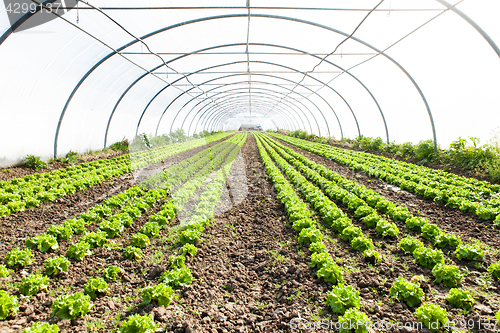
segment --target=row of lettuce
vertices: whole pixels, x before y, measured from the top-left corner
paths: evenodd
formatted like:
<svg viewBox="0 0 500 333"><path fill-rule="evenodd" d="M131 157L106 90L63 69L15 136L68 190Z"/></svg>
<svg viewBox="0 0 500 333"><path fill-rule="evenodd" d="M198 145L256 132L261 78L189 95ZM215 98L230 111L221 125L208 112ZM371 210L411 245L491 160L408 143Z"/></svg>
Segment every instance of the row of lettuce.
<svg viewBox="0 0 500 333"><path fill-rule="evenodd" d="M199 197L190 220L174 228L178 236L176 253L169 258L170 269L160 276L159 283L153 286L148 286L141 291L142 305L155 301L160 305L168 306L175 296L175 290L192 282L193 278L189 269L185 267L186 255L194 256L197 252L195 245L213 213L213 209L218 202L225 182L235 158L246 139L246 134L239 134L227 140L203 151L157 174L146 179L143 183L105 200L103 204L94 206L76 218L65 221L62 225L53 225L43 234L26 240L27 249L21 250L17 248L10 251L5 258L6 265L22 268L32 263L34 258L31 248L36 248L42 252L59 249L58 240L69 241L73 234L82 234L78 241L68 246L66 257L62 256L46 259L44 263L45 274L33 274L23 277L19 287L19 292L24 295L33 295L47 288L51 278L63 271L67 271L72 262L67 259L82 260L91 253L90 248L109 246L108 240L122 236L123 231L155 204L163 200L170 191L174 192L171 198L165 202L157 213L149 216L149 222L144 223L139 232L131 235L125 243L130 244L122 249L124 257L131 260L140 260L142 256L142 249L150 245L150 237L159 237L161 228L166 228L195 192L204 186L204 181L214 170L218 170L210 183ZM58 297L53 303L51 316L57 316L64 319L74 319L86 315L93 306L89 301L107 292L109 280L116 280L120 270L117 266L109 266L103 270L101 277L89 279L84 287L84 291ZM0 294L0 319L3 320L18 311L17 297L2 290ZM120 332L131 332L143 327L157 328L150 316L132 315L120 328ZM57 326L44 323L37 323L24 332L45 332L44 329L56 329ZM0 264L0 277L8 276L13 271ZM84 229L98 223L97 229L91 233Z"/></svg>
<svg viewBox="0 0 500 333"><path fill-rule="evenodd" d="M173 155L213 142L220 140L231 133L220 133L209 137L160 147L145 151L141 151L109 159L105 159L73 165L45 173L38 173L25 176L21 178L14 178L8 181L0 181L0 218L15 213L40 206L41 202L49 202L99 184L105 181L144 167L150 164L157 163Z"/></svg>
<svg viewBox="0 0 500 333"><path fill-rule="evenodd" d="M494 224L500 228L500 185L461 176L430 168L367 153L337 148L322 144L289 137L279 134L270 134L286 142L344 165L354 170L361 171L369 176L377 178L387 183L398 186L402 189L448 205L462 211L472 213L485 220L494 220Z"/></svg>
<svg viewBox="0 0 500 333"><path fill-rule="evenodd" d="M351 286L344 286L342 276L342 270L334 264L332 259L321 242L322 236L305 204L297 195L292 187L281 173L280 169L320 217L325 225L329 227L345 241L350 243L354 249L363 253L363 257L370 262L376 264L382 259L379 253L373 250L373 242L369 235L363 233L362 229L353 225L352 221L332 201L339 202L369 227L375 227L378 236L393 238L400 233L396 225L385 220L382 215L387 213L392 219L406 222L408 229L421 231L421 236L439 247L456 247L455 255L457 259L468 260L480 260L484 254L477 245L463 244L458 236L444 233L426 219L412 216L407 209L386 201L375 192L347 180L330 170L309 160L300 154L264 136L258 136L259 140L258 145L266 168L278 191L278 199L284 203L294 229L299 232L299 241L308 245L311 252L311 266L319 268L317 275L329 283L338 284L328 295L327 299L333 312L345 314L339 322L349 322L348 327L356 328L358 332L364 332L369 326L369 321L365 314L358 311L361 306L358 292ZM467 310L474 305L474 297L468 292L458 288L464 275L458 266L445 264L445 258L442 251L426 245L415 237L407 236L398 242L398 247L415 258L416 263L431 270L435 283L442 283L451 288L446 298L450 305ZM424 302L425 295L417 280L410 281L398 276L390 290L391 297L406 302L411 308ZM430 322L439 322L438 328L451 326L445 309L436 304L425 303L415 310L415 316L430 328ZM500 278L500 263L492 263L487 270L496 278ZM355 325L356 321L367 324L365 328Z"/></svg>

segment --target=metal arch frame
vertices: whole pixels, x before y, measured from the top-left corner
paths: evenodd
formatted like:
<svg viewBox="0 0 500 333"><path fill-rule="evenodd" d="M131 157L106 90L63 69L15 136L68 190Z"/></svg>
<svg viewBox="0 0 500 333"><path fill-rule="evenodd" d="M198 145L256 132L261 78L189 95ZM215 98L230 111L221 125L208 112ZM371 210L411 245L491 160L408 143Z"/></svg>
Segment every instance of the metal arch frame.
<svg viewBox="0 0 500 333"><path fill-rule="evenodd" d="M248 100L244 100L239 98L240 100L227 105L223 108L221 110L217 117L223 117L235 112L241 113L248 112L248 108L251 106L253 107L257 106L257 112L261 112L261 107L268 112L273 104L268 103L262 104L262 102L252 103L248 102ZM206 129L210 131L214 130L212 125L208 125L205 127L201 128L201 130ZM297 127L290 127L290 129L297 129ZM276 114L275 109L271 113ZM268 119L274 119L274 115ZM233 109L231 112L227 110ZM282 114L278 113L277 114L279 116ZM212 117L211 121L215 120Z"/></svg>
<svg viewBox="0 0 500 333"><path fill-rule="evenodd" d="M163 112L160 118L156 128L155 135L157 135L159 126L162 119L164 115L170 106L179 98L192 89L195 89L193 87L180 94L173 99L166 108ZM229 77L237 76L242 75L247 75L245 74L232 74L225 76L217 77L207 81L203 82L200 86L210 82ZM138 125L136 129L136 135L138 132L140 123L147 109L146 107L141 115ZM314 102L312 102L308 97L298 94L306 99L318 109L320 113L324 116ZM319 131L319 125L317 122L316 118L312 112L307 108L306 108L311 114L317 125ZM159 95L162 91L170 86L166 86L156 94L154 98ZM302 109L298 109L303 113L306 118L305 114ZM219 66L221 65L215 65L217 66L210 67L207 69ZM267 84L267 82L258 81L262 83ZM291 90L290 89L283 87L280 88L285 89ZM279 79L284 79L279 77L275 77ZM208 104L203 107L210 105L212 104ZM326 124L328 129L329 129L328 124ZM148 103L148 107L151 102ZM289 81L292 82L294 81ZM202 100L205 101L207 100ZM326 123L326 118L325 121ZM197 125L195 128L196 129Z"/></svg>
<svg viewBox="0 0 500 333"><path fill-rule="evenodd" d="M339 119L334 110L331 106L323 97L306 86L300 84L300 86L311 92L317 96L325 102L332 111L336 117L338 122L342 138L343 136L343 131L342 126ZM194 88L193 87L178 95L167 107L162 114L158 122L157 128L154 135L157 135L158 129L162 119L168 109L173 103L177 99ZM207 83L218 80L236 76L247 75L247 73L240 73L238 74L232 74L225 76L218 77L204 82L197 86L202 86ZM289 82L297 83L296 82L282 77L266 74L252 74L255 76L261 76L270 77ZM330 137L330 130L329 125L323 113L313 102L309 100L319 111L324 120L327 127L328 134ZM321 130L318 134L321 136ZM308 97L302 96L306 99Z"/></svg>
<svg viewBox="0 0 500 333"><path fill-rule="evenodd" d="M230 104L233 103L240 103L242 98L247 98L246 102L248 102L248 95L237 95L239 96L234 96L229 98L221 103L218 110L227 110L227 108L231 108L231 107L236 104ZM259 97L254 100L258 102L256 104L260 103L260 105L268 105L267 101L272 99L266 99L259 96ZM293 128L301 128L296 120L294 121L296 122L290 121L290 127ZM283 114L288 116L285 109L281 107L279 110L283 112L278 114ZM290 119L295 119L292 117L286 117ZM272 100L275 101L275 99Z"/></svg>
<svg viewBox="0 0 500 333"><path fill-rule="evenodd" d="M307 73L302 72L292 67L287 66L272 62L254 60L252 61L239 61L228 64L219 66L222 67L228 65L244 63L250 62L250 63L270 65L280 67L294 71L292 72L303 74L312 79L322 84L327 87L343 100L343 101L349 109L354 119L356 126L358 130L358 135L361 135L360 129L359 125L358 120L353 110L350 105L345 99L338 91L324 83L324 82L312 76ZM173 124L172 122L171 131ZM251 72L252 76L254 74ZM190 111L189 113L185 116L189 115ZM176 116L173 122L175 121Z"/></svg>
<svg viewBox="0 0 500 333"><path fill-rule="evenodd" d="M255 17L279 19L306 24L324 29L347 37L351 36L347 34L334 28L333 28L317 23L296 18L266 14L229 14L225 15L221 15L199 18L172 25L171 26L162 28L147 34L140 38L141 41L159 33L190 24L195 23L218 19L231 18L238 18ZM69 104L79 88L90 74L105 61L126 48L139 42L139 39L136 39L115 50L104 57L91 68L81 79L77 84L70 95L61 113L58 123L55 136L54 145L54 156L57 157L57 145L61 124ZM435 149L437 147L434 123L425 97L408 72L398 63L393 59L381 51L367 43L355 37L352 36L350 38L370 48L378 53L383 55L388 59L395 64L410 78L412 82L417 88L426 105L428 112L431 117L431 123L433 126L433 132ZM387 141L389 141L389 137L387 125L382 112L382 115L386 130Z"/></svg>
<svg viewBox="0 0 500 333"><path fill-rule="evenodd" d="M272 105L270 101L260 100L262 99L255 100L256 102L249 103L247 98L245 101L241 96L239 97L235 97L234 100L230 100L227 104L220 108L221 114L227 114L228 110L236 108L244 108L248 113L248 106L255 106L260 109L260 108L264 108L268 111ZM296 126L289 120L288 121L290 129L297 129L301 127ZM276 112L276 110L271 111L277 115L282 117L285 115L280 112ZM210 126L206 126L201 128L201 130L210 128ZM284 119L289 119L288 117Z"/></svg>
<svg viewBox="0 0 500 333"><path fill-rule="evenodd" d="M260 87L254 88L252 90L261 90L269 92L274 92L275 94L279 94L285 97L285 94L277 91ZM225 84L220 86L213 89L212 90L229 85L234 86L249 82L247 81L240 81L240 82ZM223 93L225 93L236 90L247 89L245 88L235 88L220 92L212 96L213 97ZM199 110L192 119L188 128L188 135L190 132L192 123L198 114ZM289 103L292 108L295 107L302 111L299 107L285 99L284 102ZM309 108L300 101L293 98L294 97L289 97L298 103L302 105L307 109ZM311 131L312 133L312 127L309 118L305 117L309 125ZM204 101L201 101L191 108L190 112L196 108L199 104ZM180 128L184 128L184 124L188 116L186 115ZM265 82L265 84L273 85L274 86L278 86L278 85L270 83ZM306 127L301 117L300 119L303 124L303 127Z"/></svg>
<svg viewBox="0 0 500 333"><path fill-rule="evenodd" d="M223 84L206 91L207 93L226 86L233 86L248 83L248 81L240 81L231 83ZM184 128L184 125L188 115L200 104L204 102L204 100L200 101L190 109L183 121L180 128ZM211 96L212 101L214 97L227 92L231 91L245 89L243 88L234 88L236 89L231 89L218 92ZM176 116L179 115L183 108L184 108L201 94L191 99L182 106L177 113ZM284 94L280 92L274 90L261 88L256 89L263 90L269 92L273 92L284 96ZM312 127L308 119L302 109L296 108L301 111L304 117L307 121L309 125L311 131L312 131ZM292 107L291 109L295 111L299 118L302 123L303 127L305 127L305 124L299 113ZM301 104L305 108L312 114L308 107L298 100L291 98L296 102ZM175 122L175 117L171 126L170 131L172 131L174 122ZM295 106L292 103L287 100L285 101L293 106ZM278 86L280 85L274 84L269 84L274 86ZM188 134L190 131L191 125L190 127L189 125ZM258 82L266 84L266 82L262 82ZM215 99L219 101L219 98ZM199 113L196 113L195 117ZM204 106L211 105L207 104Z"/></svg>
<svg viewBox="0 0 500 333"><path fill-rule="evenodd" d="M248 102L248 95L236 94L234 95L236 96L231 96L222 102L221 102L218 110L221 111L223 110L226 111L228 107L232 107L236 104L230 104L233 103L239 103L241 99L246 99L246 102ZM270 100L274 102L276 101L276 98L268 98L266 99L261 96L256 96L258 97L254 100L260 103ZM301 128L297 121L295 121L295 125L293 122L290 122L291 127L294 128ZM281 106L278 110L283 111L284 115L287 109L282 108ZM269 97L273 95L266 95L268 96L263 96L265 97ZM196 132L196 126L193 131Z"/></svg>
<svg viewBox="0 0 500 333"><path fill-rule="evenodd" d="M146 107L141 114L138 123L136 130L136 135L137 135L142 120L148 108L156 97L173 84L185 78L180 78L176 80L171 84L166 86L157 92L153 98L149 102ZM159 125L164 115L170 106L179 98L190 91L196 87L192 87L178 95L171 101L162 114L159 120L155 133L157 136ZM331 106L322 96L303 85L301 83L300 86L308 90L314 94L320 97L330 108L335 115L339 124L340 129L342 135L343 131L339 119L334 110ZM296 93L310 102L318 109L324 120L326 124L328 133L330 136L330 129L325 117L320 108L306 96ZM220 67L233 64L239 62L231 62L233 63L220 64L208 67L188 74L188 76L207 70L214 68ZM220 76L206 81L196 86L203 86L203 85L217 80L240 75L242 74L231 74L226 76ZM267 75L267 76L295 83L297 82L290 80L277 76ZM265 74L252 74L255 75L266 76ZM317 123L315 116L311 113L316 122ZM318 124L318 132L320 130ZM292 90L282 87L285 89ZM246 73L243 74L247 75Z"/></svg>
<svg viewBox="0 0 500 333"><path fill-rule="evenodd" d="M104 142L104 147L107 147L107 138L111 121L116 110L121 101L131 88L138 82L150 73L145 73L134 81L122 94L115 105L108 120ZM337 68L356 80L368 93L374 102L379 111L382 115L382 119L384 119L383 113L377 100L365 84L363 84L356 76L337 65L326 59L323 61ZM209 47L188 53L167 61L168 64L187 56L200 53L208 50L227 47L246 45L245 43L233 43L231 44L225 44ZM299 49L288 47L283 45L262 43L250 43L250 45L257 46L263 46L281 48L290 50L319 59L322 58L318 56ZM351 111L356 123L359 136L361 134L358 122L353 110L343 96L331 87L327 85L324 86L332 90L344 101ZM163 63L150 71L154 71L164 66ZM387 134L387 127L386 132Z"/></svg>
<svg viewBox="0 0 500 333"><path fill-rule="evenodd" d="M343 137L343 131L342 126L338 117L336 113L331 106L323 97L312 90L306 86L301 85L301 86L316 95L326 103L330 108L334 114L338 122L341 134L341 137ZM319 107L312 101L307 97L303 97L306 99L317 109L322 116L324 120L327 127L328 136L331 136L329 125L323 113ZM294 81L284 78L272 75L266 74L253 74L256 76L261 76L270 77L289 82L294 82ZM207 109L197 120L197 124L195 127L195 131L198 126L199 121L204 118L205 113L209 110L212 111L213 107L211 109ZM245 75L246 74L233 74L222 78ZM281 88L292 92L292 90L281 85ZM320 137L321 135L321 131L317 122L318 130ZM252 81L254 82L267 83L262 81L256 81ZM206 119L202 121L202 127ZM303 95L297 93L299 96ZM313 114L314 120L315 118Z"/></svg>
<svg viewBox="0 0 500 333"><path fill-rule="evenodd" d="M200 121L204 116L207 112L210 112L216 108L216 106L207 104L209 105L206 105L201 108L198 111L191 122L190 127L197 115L206 107L208 108L202 113L202 115L198 118L197 119L196 124L194 128L194 132L196 132L196 130ZM264 83L266 82L260 81L252 81L255 83ZM242 81L237 83L238 84L242 82L248 82L246 81ZM249 96L247 95L240 95L243 96ZM199 128L203 128L203 124L202 126ZM259 89L263 89L261 88L256 88ZM315 123L319 126L319 124ZM238 88L241 89L243 88Z"/></svg>
<svg viewBox="0 0 500 333"><path fill-rule="evenodd" d="M468 23L477 31L481 34L482 37L486 40L500 58L500 50L496 44L486 32L473 20L457 8L453 7L451 10L458 15ZM38 7L35 13L28 12L24 15L9 28L0 38L0 45L23 23L36 14L39 10ZM434 149L437 149L436 133L431 113L426 101L425 100L433 129L434 143ZM54 146L54 158L57 154L57 139L63 114L62 113L58 125ZM448 8L451 6L444 0L435 0L438 2ZM248 13L248 15L240 14L241 17L247 16L249 17L257 15ZM54 2L56 0L48 0L42 3L47 4ZM181 25L192 23L190 20ZM84 77L81 81L77 86L80 86ZM74 94L75 90L71 95L70 100ZM134 44L139 41L135 40L132 45ZM387 54L381 53L382 54L387 57ZM150 36L146 34L146 38ZM65 109L68 108L66 104ZM402 68L399 64L398 67ZM354 40L358 40L356 37Z"/></svg>

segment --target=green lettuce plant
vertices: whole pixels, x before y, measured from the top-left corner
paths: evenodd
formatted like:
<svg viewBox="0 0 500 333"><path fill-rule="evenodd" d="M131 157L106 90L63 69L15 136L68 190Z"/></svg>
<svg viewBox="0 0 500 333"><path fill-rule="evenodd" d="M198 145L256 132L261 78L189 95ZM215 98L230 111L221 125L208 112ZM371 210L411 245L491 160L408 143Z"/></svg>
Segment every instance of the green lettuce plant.
<svg viewBox="0 0 500 333"><path fill-rule="evenodd" d="M93 254L90 250L91 245L85 242L81 241L79 243L73 244L68 247L67 254L68 257L79 261L83 260L86 256Z"/></svg>
<svg viewBox="0 0 500 333"><path fill-rule="evenodd" d="M44 263L45 271L45 272L48 276L53 275L57 275L61 272L63 271L67 271L70 264L70 262L66 257L62 256L57 256L59 257L51 258L47 258Z"/></svg>
<svg viewBox="0 0 500 333"><path fill-rule="evenodd" d="M409 307L413 307L417 305L423 301L424 297L424 293L420 286L418 282L413 283L409 281L402 277L398 277L394 282L390 290L390 295L399 301L403 301L407 303Z"/></svg>
<svg viewBox="0 0 500 333"><path fill-rule="evenodd" d="M454 287L462 282L463 275L459 267L452 265L438 264L432 269L432 273L435 278L434 282L438 283L442 283L449 287Z"/></svg>
<svg viewBox="0 0 500 333"><path fill-rule="evenodd" d="M500 262L495 262L497 263L493 263L488 267L487 271L494 277L500 280Z"/></svg>
<svg viewBox="0 0 500 333"><path fill-rule="evenodd" d="M47 234L42 234L34 237L26 240L25 243L28 248L38 248L39 251L44 252L51 250L56 250L60 247L55 236Z"/></svg>
<svg viewBox="0 0 500 333"><path fill-rule="evenodd" d="M132 235L132 240L130 245L133 246L137 247L142 249L150 245L150 241L148 236L144 234L140 233L137 233Z"/></svg>
<svg viewBox="0 0 500 333"><path fill-rule="evenodd" d="M447 302L453 307L462 309L467 310L471 309L474 304L474 299L470 294L468 291L455 288L451 288L448 295L446 297Z"/></svg>
<svg viewBox="0 0 500 333"><path fill-rule="evenodd" d="M64 224L62 225L53 225L48 228L47 233L48 234L53 236L57 238L58 239L66 240L67 241L71 239L73 234L73 230L70 225Z"/></svg>
<svg viewBox="0 0 500 333"><path fill-rule="evenodd" d="M141 233L146 235L152 238L156 238L159 237L160 230L161 228L157 223L153 222L148 222L144 224L140 231ZM187 230L183 231L186 232Z"/></svg>
<svg viewBox="0 0 500 333"><path fill-rule="evenodd" d="M370 333L369 327L370 328L372 323L366 314L362 312L356 308L350 308L345 311L344 315L339 318L339 322L340 326L339 333Z"/></svg>
<svg viewBox="0 0 500 333"><path fill-rule="evenodd" d="M133 246L127 246L123 251L123 253L126 259L133 260L137 261L141 259L143 254L141 249Z"/></svg>
<svg viewBox="0 0 500 333"><path fill-rule="evenodd" d="M18 246L7 253L5 260L8 266L12 266L23 267L30 265L34 260L34 256L31 250L30 249L20 250Z"/></svg>
<svg viewBox="0 0 500 333"><path fill-rule="evenodd" d="M424 244L419 240L416 238L411 236L407 236L407 237L401 239L399 243L398 242L398 247L407 253L413 254L414 251L418 248L424 248Z"/></svg>
<svg viewBox="0 0 500 333"><path fill-rule="evenodd" d="M455 253L456 257L460 260L471 260L469 261L478 260L482 260L484 257L484 252L479 245L461 244L457 246Z"/></svg>
<svg viewBox="0 0 500 333"><path fill-rule="evenodd" d="M198 250L197 249L193 244L187 243L188 244L184 244L179 250L179 254L186 256L188 254L192 256L193 257L196 255Z"/></svg>
<svg viewBox="0 0 500 333"><path fill-rule="evenodd" d="M442 308L438 305L429 303L425 303L415 310L415 315L420 323L421 322L429 329L433 332L437 332L448 324L448 319L446 310Z"/></svg>
<svg viewBox="0 0 500 333"><path fill-rule="evenodd" d="M120 221L114 220L103 220L99 225L99 230L100 230L104 231L107 235L108 238L114 238L119 237L122 232L123 232L125 227L124 226Z"/></svg>
<svg viewBox="0 0 500 333"><path fill-rule="evenodd" d="M29 296L36 294L42 290L46 290L49 285L50 278L41 274L32 274L27 276L23 277L21 283L19 287L19 291L24 295Z"/></svg>
<svg viewBox="0 0 500 333"><path fill-rule="evenodd" d="M13 315L19 311L19 307L17 298L16 296L12 296L7 292L3 290L0 290L0 320L5 320L9 315Z"/></svg>
<svg viewBox="0 0 500 333"><path fill-rule="evenodd" d="M101 276L106 279L116 281L117 278L120 272L120 268L116 266L112 265L110 265L104 269Z"/></svg>
<svg viewBox="0 0 500 333"><path fill-rule="evenodd" d="M160 324L156 324L153 319L153 315L149 314L146 314L142 316L139 314L135 314L130 316L127 320L122 323L119 329L119 333L152 333L156 331Z"/></svg>
<svg viewBox="0 0 500 333"><path fill-rule="evenodd" d="M164 283L170 286L175 289L191 284L193 280L193 277L191 273L189 268L184 267L182 268L175 269L168 271L164 272L160 277L159 281Z"/></svg>
<svg viewBox="0 0 500 333"><path fill-rule="evenodd" d="M93 248L98 247L102 247L108 240L108 233L102 230L97 229L95 232L85 232L80 238L80 242L83 242L88 244Z"/></svg>
<svg viewBox="0 0 500 333"><path fill-rule="evenodd" d="M413 252L413 256L419 264L431 270L435 265L440 263L443 264L444 262L444 256L441 250L434 250L430 248L424 247L419 247Z"/></svg>
<svg viewBox="0 0 500 333"><path fill-rule="evenodd" d="M160 307L162 305L166 307L170 304L174 297L174 290L170 286L165 283L160 283L154 286L148 286L143 289L141 293L141 296L143 300L140 305L145 305L151 303L152 301L156 301Z"/></svg>
<svg viewBox="0 0 500 333"><path fill-rule="evenodd" d="M344 283L343 272L341 268L331 261L330 261L321 266L321 267L316 273L317 277L321 279L326 282L334 284L340 284Z"/></svg>
<svg viewBox="0 0 500 333"><path fill-rule="evenodd" d="M74 320L75 319L86 315L91 309L94 305L90 303L90 296L83 294L85 293L78 292L77 293L66 295L62 295L56 298L52 305L52 313L49 315L52 317L56 316L62 319Z"/></svg>
<svg viewBox="0 0 500 333"><path fill-rule="evenodd" d="M11 272L12 274L12 270L8 269L5 265L1 264L0 265L0 278L4 278L10 275Z"/></svg>
<svg viewBox="0 0 500 333"><path fill-rule="evenodd" d="M97 293L102 294L107 293L108 291L108 287L109 287L105 280L101 277L96 277L98 278L92 278L88 279L88 280L84 286L84 292L85 294L90 296L92 300L97 298Z"/></svg>
<svg viewBox="0 0 500 333"><path fill-rule="evenodd" d="M201 235L201 232L198 230L183 230L179 235L179 242L182 244L187 244L187 243L191 244L195 244Z"/></svg>
<svg viewBox="0 0 500 333"><path fill-rule="evenodd" d="M361 306L359 295L359 293L353 286L349 285L344 285L340 284L339 286L334 286L331 291L327 293L326 303L330 305L332 312L337 313L344 314L348 309L353 308L360 308Z"/></svg>
<svg viewBox="0 0 500 333"><path fill-rule="evenodd" d="M186 258L182 255L173 255L169 257L168 261L172 269L184 268L185 266L185 260Z"/></svg>
<svg viewBox="0 0 500 333"><path fill-rule="evenodd" d="M59 333L60 331L57 325L55 324L51 324L44 322L45 323L40 322L36 322L35 324L28 328L24 329L21 333Z"/></svg>

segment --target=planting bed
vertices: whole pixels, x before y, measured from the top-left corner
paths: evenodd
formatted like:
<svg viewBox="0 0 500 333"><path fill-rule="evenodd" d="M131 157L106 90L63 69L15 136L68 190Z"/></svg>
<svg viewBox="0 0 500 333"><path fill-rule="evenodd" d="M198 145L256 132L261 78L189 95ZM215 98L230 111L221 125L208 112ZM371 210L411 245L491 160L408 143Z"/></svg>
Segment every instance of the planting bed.
<svg viewBox="0 0 500 333"><path fill-rule="evenodd" d="M329 153L315 154L313 149L324 149L308 143L265 134L214 135L207 145L184 143L171 150L163 150L154 160L141 156L140 169L111 177L86 188L0 219L0 257L11 272L0 280L0 301L6 318L0 321L0 332L21 332L39 322L55 325L63 332L147 332L124 329L136 319L156 331L183 332L278 332L307 331L311 325L318 325L314 331L353 324L342 332L368 332L369 322L380 332L410 332L404 326L426 321L426 315L439 323L435 331L450 331L450 319L456 322L455 331L497 332L493 320L499 310L500 244L494 219L483 219L473 212L463 212L445 202L436 202L359 171L325 157ZM91 300L89 310L67 316L55 311L63 296L88 291L88 279L101 277L103 268L117 266L117 279L104 278L108 285ZM41 252L36 245L32 249L33 261L27 265L10 266L13 248L26 249L53 225L66 225L76 233L67 241L60 235L52 251ZM35 274L47 275L45 261L58 256L69 258L69 269L50 276L46 287L27 296L22 281ZM76 245L91 243L89 234L77 233L77 221L85 221L85 230L106 237L80 260L72 255ZM487 199L463 195L481 206ZM493 205L496 191L493 187L489 205ZM465 299L464 291L474 298ZM17 304L8 307L8 299ZM137 239L150 240L142 244Z"/></svg>

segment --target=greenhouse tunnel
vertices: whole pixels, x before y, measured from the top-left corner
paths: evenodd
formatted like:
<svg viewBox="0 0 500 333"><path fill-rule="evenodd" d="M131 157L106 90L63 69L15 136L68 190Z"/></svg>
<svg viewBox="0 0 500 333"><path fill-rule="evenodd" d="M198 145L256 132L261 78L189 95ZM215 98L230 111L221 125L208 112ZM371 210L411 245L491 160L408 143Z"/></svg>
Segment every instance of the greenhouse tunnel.
<svg viewBox="0 0 500 333"><path fill-rule="evenodd" d="M71 150L80 152L101 149L125 138L132 139L139 133L156 136L182 129L189 135L203 131L237 130L241 124L252 123L266 129L304 130L322 137L351 138L363 135L401 143L432 139L435 145L447 145L459 137L477 137L485 141L500 123L500 28L495 13L500 12L500 2L495 0L421 0L299 1L267 0L210 1L210 6L204 1L101 1L31 1L34 10L23 13L13 21L7 6L0 6L0 138L1 142L0 161L3 166L16 164L29 153L46 158L62 156Z"/></svg>

